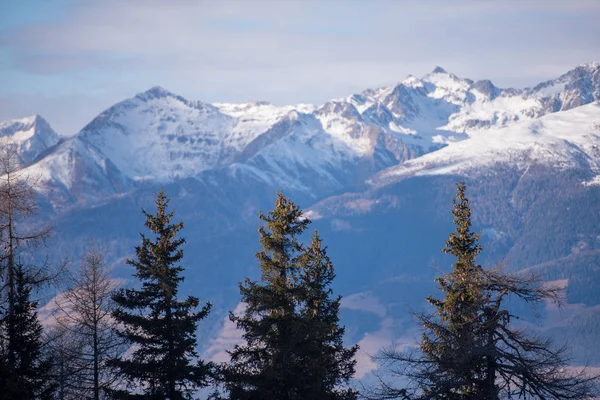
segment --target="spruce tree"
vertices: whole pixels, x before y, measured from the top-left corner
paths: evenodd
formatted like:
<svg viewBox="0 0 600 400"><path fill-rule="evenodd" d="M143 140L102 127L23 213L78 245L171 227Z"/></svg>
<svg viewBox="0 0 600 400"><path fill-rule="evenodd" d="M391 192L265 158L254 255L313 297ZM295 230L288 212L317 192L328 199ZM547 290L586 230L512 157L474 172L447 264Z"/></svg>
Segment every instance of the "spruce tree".
<svg viewBox="0 0 600 400"><path fill-rule="evenodd" d="M244 343L235 346L230 353L231 362L223 371L225 385L231 399L354 399L357 395L354 391L341 389L339 385L347 383L354 371L353 357L357 348L344 349L342 341L344 329L339 326L339 298L332 299L330 285L334 277L333 268L316 234L310 249L302 246L299 239L311 221L304 218L300 209L280 192L273 210L266 215L259 213L259 217L266 225L259 228L261 251L256 254L262 272L260 281L246 280L240 284L240 292L246 307L243 316L230 315L231 319L243 333Z"/></svg>
<svg viewBox="0 0 600 400"><path fill-rule="evenodd" d="M479 337L480 307L486 300L484 289L484 272L482 267L475 262L476 256L482 251L478 241L480 234L471 231L471 210L469 201L466 197L466 186L464 182L457 184L457 193L453 201L452 213L456 231L451 233L442 252L453 256L455 260L450 273L435 279L444 294L443 300L430 297L426 300L436 308L437 319L426 318L421 319L426 330L423 336L420 347L426 357L437 362L436 378L432 385L425 388L425 392L437 396L444 392L446 398L482 398L477 384L483 361L479 351L483 343Z"/></svg>
<svg viewBox="0 0 600 400"><path fill-rule="evenodd" d="M303 377L303 359L297 351L303 340L300 327L300 319L296 310L298 274L298 260L302 253L302 248L298 238L305 230L310 221L303 218L301 210L280 192L274 210L265 215L261 212L258 217L267 224L259 228L260 242L263 249L256 254L262 273L260 282L247 279L239 285L242 301L247 305L243 316L230 315L230 319L243 331L244 344L236 345L230 353L231 364L225 371L226 387L232 399L291 399L298 398L299 392L297 381Z"/></svg>
<svg viewBox="0 0 600 400"><path fill-rule="evenodd" d="M158 194L155 202L157 209L156 216L142 210L146 218L145 225L154 237L141 234L142 244L136 247L136 259L126 261L136 269L135 277L141 282L141 288L121 289L112 297L118 306L112 315L120 326L117 333L132 345L130 355L111 360L110 364L116 367L122 379L128 383L129 389L114 393L120 398L159 399L179 400L192 398L194 392L206 385L210 372L210 365L198 359L196 351L196 335L197 323L208 315L211 306L209 302L198 312L199 299L190 295L184 300L178 300L178 288L183 279L183 268L178 264L182 261L184 239L177 237L183 226L182 222L172 223L173 211L167 212L169 201L165 192L161 190Z"/></svg>
<svg viewBox="0 0 600 400"><path fill-rule="evenodd" d="M394 348L384 349L378 358L392 368L391 373L408 379L408 386L399 388L382 378L380 386L371 391L369 398L376 399L402 398L409 399L497 400L501 398L578 399L592 398L599 394L596 377L587 375L585 371L573 372L564 367L569 363L565 347L555 348L551 341L514 327L510 322L519 317L505 307L506 298L511 295L533 305L542 301L558 301L560 288L542 284L538 277L506 273L499 269L484 269L474 261L482 249L478 242L479 234L471 232L471 207L465 195L466 185L458 184L452 212L456 229L450 236L443 251L455 258L451 271L436 280L443 294L443 299L428 297L427 301L435 307L435 314L424 313L416 314L417 323L425 329L417 352L398 351Z"/></svg>
<svg viewBox="0 0 600 400"><path fill-rule="evenodd" d="M31 293L31 279L19 262L14 265L14 290L11 295L12 312L2 320L2 325L13 327L10 331L2 328L2 332L10 332L12 336L8 338L2 338L7 347L6 352L11 356L4 359L0 368L0 391L3 399L12 400L52 399L55 388L50 382L51 360L47 358L43 352L43 328L37 317L37 311L38 303L30 299Z"/></svg>
<svg viewBox="0 0 600 400"><path fill-rule="evenodd" d="M344 347L343 340L345 328L340 326L339 315L341 296L334 297L331 286L335 277L334 267L327 255L327 249L324 247L316 230L312 238L311 246L306 249L300 262L300 284L302 299L300 313L306 334L303 352L306 359L306 368L303 378L307 383L307 391L304 397L317 400L323 399L357 399L357 393L351 389L343 388L353 376L356 362L354 357L358 349L357 345L348 348Z"/></svg>

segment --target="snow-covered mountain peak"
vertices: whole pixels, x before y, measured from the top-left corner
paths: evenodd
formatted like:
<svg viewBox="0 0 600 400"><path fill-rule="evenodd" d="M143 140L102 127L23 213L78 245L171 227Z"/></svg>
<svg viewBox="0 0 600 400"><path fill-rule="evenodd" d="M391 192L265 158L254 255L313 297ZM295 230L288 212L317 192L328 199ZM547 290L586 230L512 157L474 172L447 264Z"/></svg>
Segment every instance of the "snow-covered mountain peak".
<svg viewBox="0 0 600 400"><path fill-rule="evenodd" d="M190 170L199 171L216 166L223 153L223 137L233 124L232 118L220 112L218 108L206 103L189 101L159 87L155 87L130 99L121 102L106 110L86 126L78 135L83 140L98 148L126 175L137 180L152 177L158 179L169 179L177 177L189 176Z"/></svg>
<svg viewBox="0 0 600 400"><path fill-rule="evenodd" d="M423 82L418 78L413 75L409 75L406 79L401 82L402 85L414 88L421 87L423 87Z"/></svg>
<svg viewBox="0 0 600 400"><path fill-rule="evenodd" d="M543 82L531 88L526 88L523 92L525 97L529 98L534 97L542 99L543 106L545 113L568 110L595 101L600 100L600 63L588 63L579 66L571 70L555 79Z"/></svg>
<svg viewBox="0 0 600 400"><path fill-rule="evenodd" d="M279 106L263 101L253 101L241 104L225 103L210 104L199 101L191 101L159 87L154 87L129 99L123 101L104 111L78 134L80 138L100 150L128 177L134 180L155 179L165 181L187 177L197 176L203 171L227 166L239 158L246 147L282 120L298 119L295 113L312 113L314 105ZM257 152L256 143L251 152Z"/></svg>
<svg viewBox="0 0 600 400"><path fill-rule="evenodd" d="M589 63L584 63L579 65L577 68L581 68L588 72L589 73L593 73L598 70L600 69L600 63L598 62L587 62Z"/></svg>
<svg viewBox="0 0 600 400"><path fill-rule="evenodd" d="M453 100L464 101L465 97L465 94L469 89L471 82L470 80L462 79L452 73L449 73L437 66L432 73L425 75L422 79L423 82L429 83L434 85L434 88L430 88L431 95L429 96L436 98L442 98L451 95Z"/></svg>
<svg viewBox="0 0 600 400"><path fill-rule="evenodd" d="M37 114L30 117L0 122L0 137L7 143L15 146L18 150L21 160L25 164L29 164L42 153L59 142L59 137L46 120Z"/></svg>
<svg viewBox="0 0 600 400"><path fill-rule="evenodd" d="M148 100L156 98L169 97L179 97L168 90L160 86L155 86L135 96L143 100Z"/></svg>
<svg viewBox="0 0 600 400"><path fill-rule="evenodd" d="M471 89L481 94L484 99L489 100L493 100L496 96L500 94L501 90L494 85L490 80L479 80L471 85Z"/></svg>

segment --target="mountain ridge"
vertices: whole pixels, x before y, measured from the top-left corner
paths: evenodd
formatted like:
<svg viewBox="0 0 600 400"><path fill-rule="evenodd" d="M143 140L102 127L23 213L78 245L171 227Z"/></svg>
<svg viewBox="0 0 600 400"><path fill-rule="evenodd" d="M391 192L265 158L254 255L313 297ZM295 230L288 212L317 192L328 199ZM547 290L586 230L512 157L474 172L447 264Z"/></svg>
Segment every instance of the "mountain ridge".
<svg viewBox="0 0 600 400"><path fill-rule="evenodd" d="M191 101L158 86L115 104L101 113L77 133L74 139L53 143L57 150L49 152L35 162L53 166L61 172L54 185L69 191L72 185L89 186L89 182L70 182L65 176L77 176L62 147L78 148L78 156L90 167L98 157L103 158L93 174L95 193L111 195L149 181L167 182L189 178L200 179L221 170L246 170L252 179L283 187L295 188L318 197L345 188L361 187L370 176L386 169L494 129L587 104L600 99L600 63L588 63L577 67L555 79L525 89L499 89L491 81L463 79L438 67L420 79L412 75L397 85L365 90L361 93L329 101L319 106L306 105L276 106L266 102L251 102L239 104ZM81 197L82 189L61 197L63 201L54 203L59 210L73 203L93 203L93 196ZM308 179L302 178L310 164L316 172ZM52 186L52 177L48 176L44 184ZM313 182L319 180L327 182L316 186ZM109 164L110 178L104 172Z"/></svg>
<svg viewBox="0 0 600 400"><path fill-rule="evenodd" d="M473 209L474 229L482 232L481 265L490 266L503 259L513 271L539 270L545 280L566 280L569 307L585 301L585 321L577 322L579 310L566 318L572 329L553 332L559 338L579 327L587 334L573 338L591 338L590 325L599 326L597 286L600 214L596 211L600 194L600 105L598 101L600 64L592 63L577 67L555 79L525 89L503 89L486 80L466 80L439 68L421 78L409 77L400 83L313 105L279 106L264 102L210 104L186 99L157 86L105 109L74 137L61 139L38 154L24 171L39 176L40 190L57 233L56 242L50 249L56 257L82 254L91 239L104 243L116 277L129 278L132 271L122 260L131 256L144 222L139 209L151 207L155 192L162 187L170 194L177 218L186 222L186 280L181 293L199 294L215 303L215 320L226 320L226 311L237 307L237 281L259 274L254 258L257 242L258 210L271 210L275 192L281 189L303 208L323 237L336 268L338 292L351 299L353 295L369 294L382 310L367 317L364 310L343 308L349 341L364 344L378 335L378 323L386 340L406 334L406 304L417 305L434 290L433 275L449 266L439 251L452 228L450 209L455 181L466 180ZM584 362L586 342L575 353ZM600 354L594 354L591 362L600 363Z"/></svg>

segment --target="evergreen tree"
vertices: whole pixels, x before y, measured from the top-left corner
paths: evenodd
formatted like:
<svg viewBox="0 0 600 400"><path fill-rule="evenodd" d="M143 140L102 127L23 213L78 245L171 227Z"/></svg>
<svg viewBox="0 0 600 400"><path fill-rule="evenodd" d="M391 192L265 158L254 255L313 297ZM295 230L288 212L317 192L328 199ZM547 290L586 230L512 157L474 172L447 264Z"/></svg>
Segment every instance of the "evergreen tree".
<svg viewBox="0 0 600 400"><path fill-rule="evenodd" d="M258 217L267 224L259 228L260 242L263 250L256 254L262 273L260 283L247 278L240 286L241 299L247 305L243 316L230 315L230 319L243 331L244 344L237 345L230 353L232 363L225 371L226 386L231 399L290 399L299 398L298 380L302 378L303 360L297 350L302 341L299 316L296 311L297 295L297 270L298 260L302 253L302 248L297 237L304 232L309 221L303 218L301 210L280 192L274 210L265 215L261 212Z"/></svg>
<svg viewBox="0 0 600 400"><path fill-rule="evenodd" d="M12 294L12 312L3 319L2 324L13 327L11 339L2 338L7 345L6 353L11 355L10 362L3 362L0 371L0 391L3 399L11 400L48 399L52 398L55 387L49 383L50 369L52 365L50 360L46 358L42 352L43 338L43 328L37 317L37 309L38 303L30 300L31 288L30 279L19 262L14 266L14 290ZM9 332L6 328L2 332Z"/></svg>
<svg viewBox="0 0 600 400"><path fill-rule="evenodd" d="M179 284L185 279L181 276L183 268L177 264L182 260L184 239L176 237L183 226L183 222L172 224L173 211L167 213L168 199L164 191L159 192L156 199L157 213L152 215L142 210L146 218L145 225L155 237L150 238L142 234L142 244L136 247L137 259L126 261L136 269L135 277L141 281L141 289L121 289L112 297L118 306L112 315L120 325L117 333L132 345L130 356L113 359L110 364L117 368L121 376L129 385L129 391L115 392L116 397L125 398L173 400L190 399L195 391L206 385L211 366L198 358L196 351L196 335L197 323L208 315L211 306L209 302L199 311L195 311L199 304L198 298L190 296L181 302L177 297Z"/></svg>
<svg viewBox="0 0 600 400"><path fill-rule="evenodd" d="M330 284L334 277L333 268L317 235L310 248L304 248L298 240L311 221L303 217L301 210L280 192L274 209L266 215L260 212L259 217L266 225L259 228L261 251L256 254L262 272L260 281L245 280L240 286L242 300L247 306L242 316L230 315L231 320L243 331L244 344L237 345L230 353L232 363L223 369L225 384L231 399L352 399L356 397L354 391L339 389L338 385L346 383L355 371L353 357L357 348L344 349L342 342L344 329L338 326L339 298L331 299Z"/></svg>
<svg viewBox="0 0 600 400"><path fill-rule="evenodd" d="M498 269L485 270L474 261L480 251L479 234L471 232L471 211L469 202L465 195L466 187L463 183L457 185L457 194L453 202L453 214L456 227L442 251L453 256L455 260L451 272L435 279L444 295L442 299L426 298L436 309L435 314L416 314L417 322L425 329L417 352L402 352L392 348L384 349L378 358L387 364L397 366L390 372L408 379L408 385L401 389L382 379L379 387L371 391L369 398L378 399L402 398L407 399L497 400L501 398L573 399L586 399L598 394L596 377L589 376L584 372L574 373L564 368L570 360L565 356L565 348L554 348L550 341L518 329L511 325L511 320L518 318L505 307L504 303L510 294L531 304L546 300L558 300L559 288L540 284L538 277L508 274Z"/></svg>
<svg viewBox="0 0 600 400"><path fill-rule="evenodd" d="M306 369L302 378L307 381L307 391L305 398L316 399L357 399L357 393L351 389L341 389L342 384L347 384L354 374L356 361L354 357L358 349L357 345L346 349L343 344L343 337L345 329L339 325L339 315L341 296L333 297L331 285L335 277L334 269L332 264L317 232L313 236L311 246L306 249L300 262L300 286L303 303L300 308L301 319L304 323L306 335L303 351L306 357Z"/></svg>
<svg viewBox="0 0 600 400"><path fill-rule="evenodd" d="M465 196L466 186L461 182L457 187L457 193L453 201L452 213L456 230L451 233L442 252L452 255L455 259L450 273L435 279L444 294L443 300L430 297L426 300L436 308L436 319L422 315L421 320L425 329L420 346L422 351L427 359L436 361L435 381L423 389L436 399L443 393L445 398L482 398L477 384L482 368L483 360L479 351L482 345L478 330L481 305L486 301L486 294L484 290L484 270L474 259L482 251L478 241L480 234L471 231L471 210L469 201Z"/></svg>

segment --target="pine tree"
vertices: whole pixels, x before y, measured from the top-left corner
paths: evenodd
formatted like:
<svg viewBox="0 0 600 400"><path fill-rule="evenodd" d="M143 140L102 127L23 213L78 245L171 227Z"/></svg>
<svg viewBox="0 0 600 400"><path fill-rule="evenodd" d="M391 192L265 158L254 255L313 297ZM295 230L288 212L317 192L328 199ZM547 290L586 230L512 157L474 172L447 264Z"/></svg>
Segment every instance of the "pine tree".
<svg viewBox="0 0 600 400"><path fill-rule="evenodd" d="M335 277L333 265L330 260L317 232L313 234L311 246L306 249L300 262L300 286L303 303L300 308L301 319L304 323L304 328L306 333L305 346L302 350L306 357L306 369L303 376L307 383L308 391L304 397L317 400L323 399L357 399L357 393L351 389L343 389L342 385L347 384L354 374L356 361L354 357L358 349L357 345L346 349L343 344L344 327L340 326L339 315L341 296L333 297L331 286Z"/></svg>
<svg viewBox="0 0 600 400"><path fill-rule="evenodd" d="M45 357L42 351L43 339L43 328L37 317L37 302L30 300L31 288L30 279L19 262L14 267L14 289L12 303L12 312L1 322L5 325L13 327L11 339L3 338L8 347L7 353L11 355L10 362L2 363L0 374L0 391L3 399L12 400L51 399L55 388L49 381L50 370L52 366L51 361Z"/></svg>
<svg viewBox="0 0 600 400"><path fill-rule="evenodd" d="M330 285L334 277L333 268L319 239L315 235L311 248L304 248L298 240L311 221L303 217L301 210L280 192L274 209L266 215L260 212L259 217L266 224L259 229L261 250L257 255L262 274L260 281L245 280L240 286L242 300L247 306L242 316L230 315L231 320L243 331L244 344L237 345L230 353L231 363L224 370L225 385L231 399L355 399L356 393L350 390L339 389L338 385L346 383L355 371L353 357L357 348L344 349L342 341L344 329L338 326L339 298L331 299Z"/></svg>
<svg viewBox="0 0 600 400"><path fill-rule="evenodd" d="M135 277L141 282L141 289L121 289L112 297L118 306L112 315L120 325L117 333L132 345L130 356L113 359L110 364L116 368L131 390L115 393L119 398L160 399L178 400L190 399L195 391L206 385L210 372L210 365L198 359L196 351L196 335L197 323L208 315L211 306L209 302L199 311L195 311L199 305L198 298L190 296L181 302L177 297L179 284L185 279L181 276L183 268L177 264L182 260L184 239L176 237L183 226L183 222L172 224L173 211L167 213L168 199L164 191L160 191L156 197L157 214L152 215L142 210L146 218L145 225L155 237L150 238L142 234L142 244L136 247L136 259L126 261L136 269Z"/></svg>
<svg viewBox="0 0 600 400"><path fill-rule="evenodd" d="M378 359L389 365L397 365L391 372L409 380L407 387L398 388L382 379L379 387L371 391L369 398L376 399L402 398L409 399L497 400L501 398L580 399L592 398L599 394L596 377L587 375L585 371L574 373L565 368L569 361L564 348L555 348L550 341L518 329L511 325L511 320L518 318L505 307L504 303L510 295L532 304L547 300L556 301L559 297L559 288L542 284L538 277L510 274L497 269L485 270L474 261L480 251L479 234L471 232L471 207L465 195L466 187L464 183L457 185L457 194L453 202L453 214L456 227L442 251L453 256L455 260L451 272L435 280L444 294L443 299L426 298L436 309L435 314L416 314L417 321L424 329L418 352L401 352L394 348L384 349Z"/></svg>

